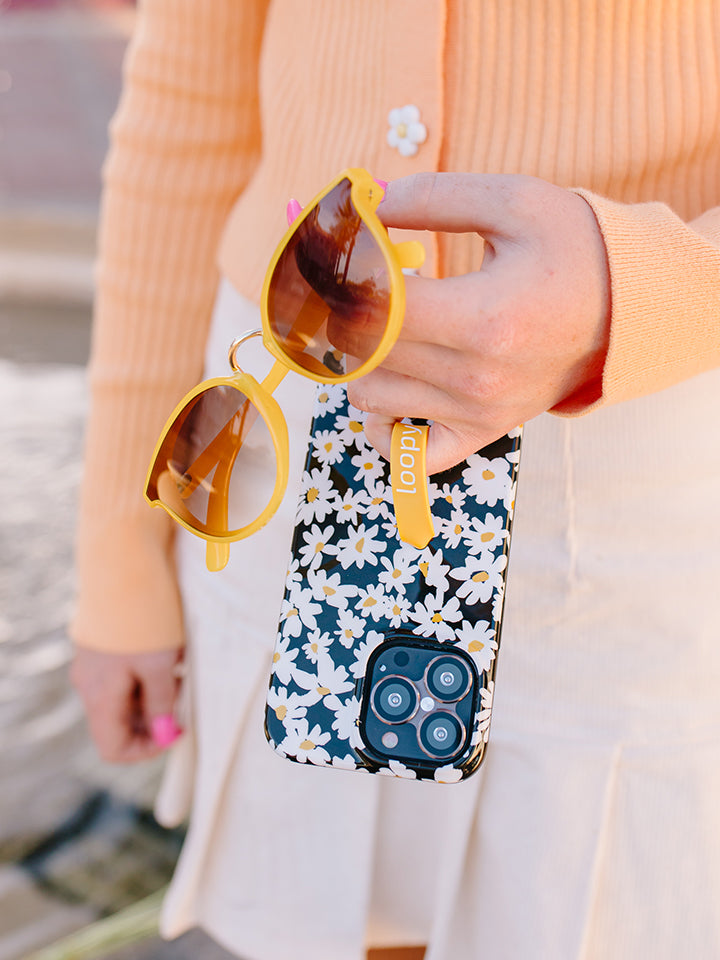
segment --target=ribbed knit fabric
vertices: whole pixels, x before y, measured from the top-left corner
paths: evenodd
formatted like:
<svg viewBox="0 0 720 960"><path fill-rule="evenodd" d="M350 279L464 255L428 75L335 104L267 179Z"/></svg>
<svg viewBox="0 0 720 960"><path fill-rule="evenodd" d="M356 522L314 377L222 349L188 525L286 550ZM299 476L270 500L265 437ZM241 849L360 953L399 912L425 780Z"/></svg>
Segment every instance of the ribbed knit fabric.
<svg viewBox="0 0 720 960"><path fill-rule="evenodd" d="M482 4L468 0L274 0L270 3L229 0L145 0L127 62L125 91L113 127L102 220L96 318L91 367L92 401L78 548L80 598L72 631L78 644L109 650L164 649L182 643L183 629L172 559L170 520L145 505L142 490L147 465L163 422L183 393L197 381L220 267L245 296L256 300L271 252L282 233L285 202L292 195L305 202L344 166L364 166L387 179L426 169L533 174L578 189L595 211L608 248L612 286L612 333L599 405L640 396L716 366L720 358L720 212L710 210L720 202L720 7L711 0L485 0ZM429 137L414 158L403 158L386 144L387 112L408 102L419 106ZM478 268L483 254L478 237L451 236L428 240L430 268L445 276ZM571 400L555 412L587 412Z"/></svg>

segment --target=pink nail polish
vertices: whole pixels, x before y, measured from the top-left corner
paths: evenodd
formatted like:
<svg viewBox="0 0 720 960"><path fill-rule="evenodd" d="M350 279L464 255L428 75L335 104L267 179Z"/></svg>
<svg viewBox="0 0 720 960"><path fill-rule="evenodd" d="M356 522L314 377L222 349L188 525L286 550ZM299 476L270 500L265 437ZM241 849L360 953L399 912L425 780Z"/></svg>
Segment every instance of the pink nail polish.
<svg viewBox="0 0 720 960"><path fill-rule="evenodd" d="M302 211L302 207L297 199L291 198L287 205L286 212L289 227L294 222Z"/></svg>
<svg viewBox="0 0 720 960"><path fill-rule="evenodd" d="M380 202L381 204L385 198L385 194L388 186L388 182L378 178L373 178L378 185L382 187L383 191L383 196Z"/></svg>
<svg viewBox="0 0 720 960"><path fill-rule="evenodd" d="M183 731L178 725L171 713L154 717L151 724L151 732L153 741L160 747L167 747L175 741Z"/></svg>

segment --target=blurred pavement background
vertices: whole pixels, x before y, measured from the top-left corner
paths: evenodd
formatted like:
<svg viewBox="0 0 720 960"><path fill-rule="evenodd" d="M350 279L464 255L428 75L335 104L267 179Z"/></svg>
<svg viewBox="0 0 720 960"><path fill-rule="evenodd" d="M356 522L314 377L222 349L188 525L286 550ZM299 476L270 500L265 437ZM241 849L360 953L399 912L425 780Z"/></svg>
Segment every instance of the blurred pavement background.
<svg viewBox="0 0 720 960"><path fill-rule="evenodd" d="M131 0L0 0L0 443L5 464L0 474L0 960L17 960L156 891L167 882L181 842L181 832L162 831L149 812L160 767L113 768L100 762L88 738L80 707L66 679L71 649L64 629L71 613L73 592L72 547L86 405L85 367L89 350L93 265L101 167L107 144L106 126L118 100L122 59L135 14ZM197 932L166 945L154 938L106 957L116 960L220 960L229 956Z"/></svg>

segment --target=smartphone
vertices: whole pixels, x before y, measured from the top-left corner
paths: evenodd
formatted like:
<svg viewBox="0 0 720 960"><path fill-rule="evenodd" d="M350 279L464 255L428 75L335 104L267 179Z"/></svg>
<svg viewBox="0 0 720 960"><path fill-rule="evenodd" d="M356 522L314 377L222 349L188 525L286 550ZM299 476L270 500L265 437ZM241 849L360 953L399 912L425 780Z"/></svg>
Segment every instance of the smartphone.
<svg viewBox="0 0 720 960"><path fill-rule="evenodd" d="M348 403L344 385L331 385L317 390L269 686L265 719L266 735L275 752L292 761L450 783L465 779L480 766L488 743L522 430L509 433L450 470L429 478L429 496L436 532L423 550L400 541L394 516L389 464L364 440L364 414Z"/></svg>

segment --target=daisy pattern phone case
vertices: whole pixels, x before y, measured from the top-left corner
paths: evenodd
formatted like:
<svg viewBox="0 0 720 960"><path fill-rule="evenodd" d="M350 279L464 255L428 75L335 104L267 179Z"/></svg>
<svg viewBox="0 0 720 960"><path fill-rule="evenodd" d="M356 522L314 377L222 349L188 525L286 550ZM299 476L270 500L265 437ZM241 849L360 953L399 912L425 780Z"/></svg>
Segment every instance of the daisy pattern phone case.
<svg viewBox="0 0 720 960"><path fill-rule="evenodd" d="M470 775L481 763L488 740L521 437L519 428L445 473L430 478L429 495L436 533L423 550L400 541L394 516L389 466L364 439L364 414L349 405L342 385L318 389L269 686L265 725L269 743L281 756L300 762L453 783Z"/></svg>

